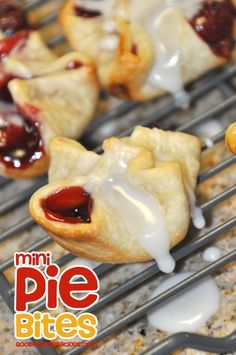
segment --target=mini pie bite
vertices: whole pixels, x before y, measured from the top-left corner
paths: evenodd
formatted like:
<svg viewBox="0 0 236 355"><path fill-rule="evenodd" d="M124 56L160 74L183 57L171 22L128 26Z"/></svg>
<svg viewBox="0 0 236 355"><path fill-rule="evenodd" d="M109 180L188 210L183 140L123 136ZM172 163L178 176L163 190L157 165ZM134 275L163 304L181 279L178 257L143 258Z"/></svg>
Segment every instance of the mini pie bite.
<svg viewBox="0 0 236 355"><path fill-rule="evenodd" d="M7 83L14 78L23 78L28 79L40 75L45 71L53 71L52 63L58 58L45 44L39 32L38 31L22 30L0 40L0 90L2 99L9 99L9 92L7 96ZM51 69L47 69L48 66Z"/></svg>
<svg viewBox="0 0 236 355"><path fill-rule="evenodd" d="M26 80L18 79L14 79L9 82L8 87L18 110L0 110L0 174L15 178L29 178L44 174L47 171L49 163L49 141L56 136L63 136L76 139L80 136L93 117L97 104L99 93L99 87L94 67L90 60L85 56L77 53L70 53L54 61L50 66L42 67L42 76Z"/></svg>
<svg viewBox="0 0 236 355"><path fill-rule="evenodd" d="M101 83L113 94L121 98L139 100L144 100L159 96L167 92L174 94L179 104L187 104L188 99L183 89L184 84L197 78L210 70L226 63L231 57L235 57L233 38L235 30L235 1L227 0L189 0L182 1L150 0L139 2L135 0L67 0L63 6L60 15L60 21L66 37L73 48L88 54L96 62Z"/></svg>
<svg viewBox="0 0 236 355"><path fill-rule="evenodd" d="M168 250L184 239L187 232L190 220L191 206L189 195L189 190L194 191L200 166L200 157L201 145L199 139L188 134L136 127L132 135L123 139L113 138L106 139L103 144L104 153L100 155L87 150L80 144L70 139L58 137L52 140L50 147L51 162L49 172L49 184L37 191L30 200L30 212L35 221L39 224L62 246L81 257L104 262L117 263L143 262L154 258L157 262L160 269L165 272L173 271L174 261Z"/></svg>

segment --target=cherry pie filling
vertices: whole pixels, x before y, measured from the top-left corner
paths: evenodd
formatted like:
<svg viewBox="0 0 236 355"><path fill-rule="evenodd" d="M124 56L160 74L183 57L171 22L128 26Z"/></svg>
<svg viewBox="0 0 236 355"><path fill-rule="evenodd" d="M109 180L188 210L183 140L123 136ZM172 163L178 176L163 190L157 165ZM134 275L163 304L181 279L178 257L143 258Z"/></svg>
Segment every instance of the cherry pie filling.
<svg viewBox="0 0 236 355"><path fill-rule="evenodd" d="M233 47L233 26L235 15L235 11L233 6L230 0L224 0L220 1L214 0L207 0L203 2L203 6L199 11L190 21L190 23L197 34L208 44L215 55L220 57L229 58L231 51Z"/></svg>
<svg viewBox="0 0 236 355"><path fill-rule="evenodd" d="M93 18L101 16L103 14L100 11L96 10L88 9L78 5L75 5L74 8L75 14L80 17L90 19L88 18Z"/></svg>
<svg viewBox="0 0 236 355"><path fill-rule="evenodd" d="M65 68L65 70L72 70L81 68L83 65L83 63L81 61L77 60L73 60L69 62L68 62Z"/></svg>
<svg viewBox="0 0 236 355"><path fill-rule="evenodd" d="M231 0L204 0L202 7L194 17L190 21L190 23L196 33L208 44L215 55L226 58L229 58L231 51L233 47L233 38L232 34L233 30L233 23L235 15L235 11ZM83 18L92 18L97 17L102 15L101 11L89 9L76 5L74 8L76 15ZM136 49L134 49L134 54L136 54Z"/></svg>
<svg viewBox="0 0 236 355"><path fill-rule="evenodd" d="M39 125L37 121L34 121L30 119L27 119L19 114L16 109L6 110L2 109L0 112L0 163L4 164L5 168L18 169L25 169L29 167L38 160L44 156L44 148L39 129Z"/></svg>
<svg viewBox="0 0 236 355"><path fill-rule="evenodd" d="M91 216L93 201L91 197L82 187L74 186L65 187L56 191L45 198L41 199L41 206L47 219L54 221L67 223L71 224L86 223L91 223Z"/></svg>
<svg viewBox="0 0 236 355"><path fill-rule="evenodd" d="M28 25L24 11L15 5L13 2L5 0L1 0L0 3L0 29L4 34L6 36L12 35L14 33L26 28L28 28Z"/></svg>

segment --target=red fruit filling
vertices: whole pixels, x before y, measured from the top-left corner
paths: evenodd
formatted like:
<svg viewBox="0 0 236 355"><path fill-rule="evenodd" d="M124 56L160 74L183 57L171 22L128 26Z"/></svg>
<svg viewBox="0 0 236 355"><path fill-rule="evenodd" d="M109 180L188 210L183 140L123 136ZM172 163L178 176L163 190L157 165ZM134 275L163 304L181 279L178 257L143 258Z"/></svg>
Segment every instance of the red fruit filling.
<svg viewBox="0 0 236 355"><path fill-rule="evenodd" d="M13 110L2 109L0 112L0 162L5 165L6 168L25 169L32 165L36 161L42 158L44 154L44 149L41 137L39 130L39 125L37 121L25 118L20 115L16 110L12 109Z"/></svg>
<svg viewBox="0 0 236 355"><path fill-rule="evenodd" d="M68 223L72 224L83 223L91 223L91 216L93 201L91 197L83 188L76 186L71 186L69 187L65 187L49 195L48 197L41 200L41 206L47 219L54 221Z"/></svg>
<svg viewBox="0 0 236 355"><path fill-rule="evenodd" d="M70 70L77 69L83 66L83 63L81 61L75 60L73 61L71 61L66 65L65 70Z"/></svg>
<svg viewBox="0 0 236 355"><path fill-rule="evenodd" d="M101 12L97 10L87 9L81 6L76 5L74 8L74 10L77 16L84 18L92 18L97 17L102 15L102 13Z"/></svg>
<svg viewBox="0 0 236 355"><path fill-rule="evenodd" d="M229 59L231 51L233 47L233 24L235 16L234 8L230 0L216 1L218 0L207 0L203 2L203 6L195 16L191 19L190 23L195 31L210 47L215 55Z"/></svg>
<svg viewBox="0 0 236 355"><path fill-rule="evenodd" d="M28 26L25 14L22 10L10 1L5 0L1 0L0 3L0 29L4 34L6 36L12 35L14 33L26 28L28 28Z"/></svg>

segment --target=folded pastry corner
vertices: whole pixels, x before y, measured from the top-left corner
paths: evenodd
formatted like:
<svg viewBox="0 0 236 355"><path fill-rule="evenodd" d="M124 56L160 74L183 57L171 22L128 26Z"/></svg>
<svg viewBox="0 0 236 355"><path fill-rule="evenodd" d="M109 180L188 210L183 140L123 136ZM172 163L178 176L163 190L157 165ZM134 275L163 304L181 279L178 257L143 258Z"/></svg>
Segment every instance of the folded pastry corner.
<svg viewBox="0 0 236 355"><path fill-rule="evenodd" d="M119 139L114 137L105 140L103 145L104 153L100 155L89 151L74 141L60 137L53 139L50 145L51 155L51 160L49 172L49 184L37 191L30 200L30 212L33 218L61 245L77 255L102 262L119 263L140 262L155 259L160 269L165 272L172 272L175 262L168 251L183 239L187 232L190 220L190 213L189 194L186 189L187 183L194 189L199 169L200 146L197 138L190 135L171 132L164 132L160 130L137 127L130 137ZM184 155L180 154L180 146L184 149ZM143 133L143 140L138 138L139 133ZM195 165L191 170L191 162ZM189 160L185 165L184 159Z"/></svg>
<svg viewBox="0 0 236 355"><path fill-rule="evenodd" d="M230 0L203 0L181 1L153 0L138 2L134 0L90 0L67 0L62 8L60 15L60 21L66 37L72 48L86 53L96 62L100 79L103 85L113 94L122 98L138 100L144 100L159 96L166 92L174 94L179 104L187 104L188 99L184 89L184 84L198 78L206 72L223 64L235 56L235 48L233 42L233 38L236 28L235 23L235 2Z"/></svg>
<svg viewBox="0 0 236 355"><path fill-rule="evenodd" d="M0 41L0 86L1 92L5 93L7 82L13 78L30 78L39 75L38 70L42 67L46 67L57 58L55 54L45 44L39 32L30 30L22 30L11 35L11 36L2 38Z"/></svg>
<svg viewBox="0 0 236 355"><path fill-rule="evenodd" d="M93 117L95 112L99 94L99 86L94 68L90 61L86 61L86 57L80 55L76 53L70 53L53 64L54 66L58 66L58 70L53 73L46 74L36 78L26 80L18 79L11 80L8 85L11 94L18 111L7 113L3 111L0 112L1 119L0 132L1 136L0 155L0 170L1 174L16 178L27 178L41 175L47 171L49 160L49 141L56 136L63 136L77 139L82 133Z"/></svg>

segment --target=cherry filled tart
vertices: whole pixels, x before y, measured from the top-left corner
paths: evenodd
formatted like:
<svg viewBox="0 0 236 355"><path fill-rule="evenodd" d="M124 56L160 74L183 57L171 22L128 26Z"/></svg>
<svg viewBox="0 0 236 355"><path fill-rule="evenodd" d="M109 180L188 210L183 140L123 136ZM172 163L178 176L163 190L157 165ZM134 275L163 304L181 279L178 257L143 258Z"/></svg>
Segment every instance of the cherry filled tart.
<svg viewBox="0 0 236 355"><path fill-rule="evenodd" d="M184 84L201 76L206 72L227 62L234 54L234 48L233 41L235 25L235 12L234 1L228 0L186 0L182 1L154 0L141 1L135 0L90 0L67 0L61 9L60 19L64 32L72 48L85 52L96 62L100 79L102 83L113 95L128 99L145 100L170 92L176 96L177 103L183 106L189 102L184 89Z"/></svg>
<svg viewBox="0 0 236 355"><path fill-rule="evenodd" d="M168 251L184 238L187 232L191 216L195 227L200 228L204 227L204 219L196 203L194 191L200 166L200 157L201 145L199 139L187 134L140 127L136 127L131 136L120 139L112 137L104 141L103 146L104 153L100 155L87 150L80 144L67 138L57 137L51 141L50 150L49 184L42 188L33 195L30 201L30 212L32 216L59 244L79 256L103 262L118 263L140 262L155 259L160 269L165 272L172 272L175 262Z"/></svg>
<svg viewBox="0 0 236 355"><path fill-rule="evenodd" d="M0 128L1 141L0 154L0 174L16 178L29 178L43 174L47 171L49 162L49 143L51 139L57 136L63 136L71 138L78 138L82 133L93 117L95 111L99 93L99 88L94 67L87 57L74 53L70 53L53 62L54 72L50 73L50 66L44 69L49 72L39 77L25 80L21 79L14 79L9 82L8 87L14 102L17 108L16 112L7 111L0 112L1 123Z"/></svg>

